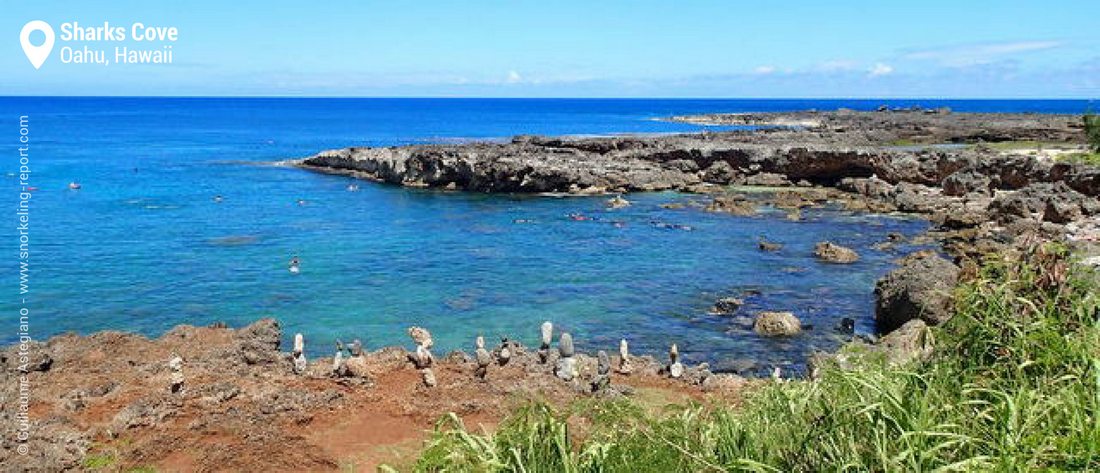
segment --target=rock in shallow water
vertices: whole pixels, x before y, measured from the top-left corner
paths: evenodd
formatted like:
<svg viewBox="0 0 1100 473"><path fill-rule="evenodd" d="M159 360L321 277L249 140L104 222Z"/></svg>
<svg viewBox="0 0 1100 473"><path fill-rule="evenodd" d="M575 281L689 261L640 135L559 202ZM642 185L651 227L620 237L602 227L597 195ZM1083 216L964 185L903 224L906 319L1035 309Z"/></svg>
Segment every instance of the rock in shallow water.
<svg viewBox="0 0 1100 473"><path fill-rule="evenodd" d="M772 337L777 336L789 336L796 335L801 332L801 322L792 312L759 312L756 317L753 324L754 331L760 335Z"/></svg>
<svg viewBox="0 0 1100 473"><path fill-rule="evenodd" d="M858 254L853 250L827 241L818 243L815 247L814 255L824 262L842 264L847 264L856 262L859 258Z"/></svg>

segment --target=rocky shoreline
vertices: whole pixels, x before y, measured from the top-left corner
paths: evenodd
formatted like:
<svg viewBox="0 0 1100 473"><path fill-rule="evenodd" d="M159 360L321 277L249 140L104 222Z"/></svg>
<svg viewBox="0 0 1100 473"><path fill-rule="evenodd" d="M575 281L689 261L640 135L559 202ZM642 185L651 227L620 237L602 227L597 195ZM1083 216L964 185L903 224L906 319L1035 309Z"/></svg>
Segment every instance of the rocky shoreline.
<svg viewBox="0 0 1100 473"><path fill-rule="evenodd" d="M540 326L541 346L529 348L510 340L472 340L470 353L433 354L431 332L415 326L408 331L416 349L391 347L369 352L358 341L334 348L332 357L306 360L307 333L285 351L278 322L267 318L243 328L179 326L156 340L120 332L60 336L0 352L4 406L14 406L19 396L17 379L24 374L35 388L30 407L32 456L18 458L30 471L80 470L93 458L119 469L153 465L170 470L338 469L357 454L356 467L375 465L381 447L415 450L426 429L449 411L490 427L520 399L542 398L561 403L588 396L631 396L735 402L742 388L760 382L680 363L675 344L662 359L631 355L626 340L615 354L574 352L572 336ZM980 143L1031 139L1073 147L1084 140L1077 117L1022 114L961 114L943 110L904 111L710 115L672 118L684 122L754 126L753 130L669 136L568 139L522 136L509 142L332 150L292 163L299 167L411 187L482 192L560 193L585 195L674 190L696 194L682 205L704 198L703 210L745 216L768 204L798 220L803 209L831 205L857 212L903 212L921 215L935 224L925 239L940 243L945 252L925 251L908 255L876 285L875 315L881 337L856 341L898 363L928 355L927 327L941 323L950 315L951 290L983 257L1006 257L1036 241L1059 240L1094 255L1100 234L1100 168L988 148ZM789 336L803 329L794 313L762 312L753 321L754 330L764 336ZM860 256L832 242L821 242L813 251L823 261L846 265ZM736 313L741 301L727 297L715 303L715 313ZM12 438L18 420L5 408L5 438ZM11 443L0 448L4 465L16 457ZM608 206L630 205L627 195L610 199ZM821 355L811 364L839 361L837 356ZM776 243L760 240L760 251L775 251ZM744 186L768 186L767 191L746 193Z"/></svg>

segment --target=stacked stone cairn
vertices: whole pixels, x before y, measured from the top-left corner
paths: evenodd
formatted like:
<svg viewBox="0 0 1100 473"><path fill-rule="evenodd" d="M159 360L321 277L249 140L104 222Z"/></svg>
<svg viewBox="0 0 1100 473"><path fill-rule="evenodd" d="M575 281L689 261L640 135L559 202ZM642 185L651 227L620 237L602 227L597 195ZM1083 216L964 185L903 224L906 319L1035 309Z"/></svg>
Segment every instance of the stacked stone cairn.
<svg viewBox="0 0 1100 473"><path fill-rule="evenodd" d="M341 377L347 376L346 358L344 356L344 351L345 349L343 344L340 340L336 340L335 351L332 367L332 373L334 376Z"/></svg>
<svg viewBox="0 0 1100 473"><path fill-rule="evenodd" d="M545 364L549 361L553 329L553 323L546 321L541 324L541 343L538 355L541 363Z"/></svg>
<svg viewBox="0 0 1100 473"><path fill-rule="evenodd" d="M594 393L599 393L606 392L610 385L610 379L611 363L606 351L600 350L597 355L597 373L591 382L591 391Z"/></svg>
<svg viewBox="0 0 1100 473"><path fill-rule="evenodd" d="M182 391L184 384L184 377L182 369L183 360L181 356L176 355L169 361L168 365L171 372L170 379L170 392L174 393L178 393Z"/></svg>
<svg viewBox="0 0 1100 473"><path fill-rule="evenodd" d="M431 367L434 361L434 358L429 350L434 345L430 332L423 328L414 326L407 331L409 335L417 346L415 353L410 354L409 358L421 374L423 383L425 386L430 388L436 386L436 379Z"/></svg>
<svg viewBox="0 0 1100 473"><path fill-rule="evenodd" d="M567 381L571 381L575 379L577 375L577 361L574 357L575 353L572 337L569 333L563 332L560 337L559 342L559 352L560 356L555 368L555 374L561 379Z"/></svg>
<svg viewBox="0 0 1100 473"><path fill-rule="evenodd" d="M500 346L498 352L498 364L502 366L506 365L509 361L511 357L511 350L509 346L510 343L507 337L502 337Z"/></svg>
<svg viewBox="0 0 1100 473"><path fill-rule="evenodd" d="M621 339L619 346L619 353L620 357L618 371L621 374L630 374L633 370L633 364L630 356L628 343L626 339Z"/></svg>
<svg viewBox="0 0 1100 473"><path fill-rule="evenodd" d="M474 374L479 379L484 380L486 376L488 367L491 363L491 355L485 348L484 340L482 336L478 336L475 341L475 360L477 364Z"/></svg>
<svg viewBox="0 0 1100 473"><path fill-rule="evenodd" d="M670 364L667 369L669 375L673 378L680 378L684 373L684 367L679 360L679 352L676 344L672 344L669 351Z"/></svg>
<svg viewBox="0 0 1100 473"><path fill-rule="evenodd" d="M304 353L304 337L300 332L295 335L292 355L293 363L293 370L295 374L300 374L304 373L308 365L306 357Z"/></svg>

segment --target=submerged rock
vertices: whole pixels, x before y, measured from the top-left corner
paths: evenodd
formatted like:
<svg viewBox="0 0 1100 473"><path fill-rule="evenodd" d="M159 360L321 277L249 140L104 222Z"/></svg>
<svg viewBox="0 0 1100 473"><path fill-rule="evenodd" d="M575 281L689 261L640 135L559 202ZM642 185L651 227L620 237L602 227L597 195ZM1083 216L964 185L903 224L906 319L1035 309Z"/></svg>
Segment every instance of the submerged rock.
<svg viewBox="0 0 1100 473"><path fill-rule="evenodd" d="M736 297L725 297L716 301L715 304L710 311L711 314L722 315L727 315L735 313L744 303L744 300Z"/></svg>
<svg viewBox="0 0 1100 473"><path fill-rule="evenodd" d="M770 252L779 251L783 246L782 244L770 241L763 237L760 237L758 241L758 248L762 251Z"/></svg>
<svg viewBox="0 0 1100 473"><path fill-rule="evenodd" d="M743 196L738 195L716 196L713 201L705 207L705 211L710 212L727 213L739 216L751 216L756 214L756 205L748 200Z"/></svg>
<svg viewBox="0 0 1100 473"><path fill-rule="evenodd" d="M627 200L620 195L617 195L606 202L607 208L612 209L619 209L629 207L631 204L631 202Z"/></svg>

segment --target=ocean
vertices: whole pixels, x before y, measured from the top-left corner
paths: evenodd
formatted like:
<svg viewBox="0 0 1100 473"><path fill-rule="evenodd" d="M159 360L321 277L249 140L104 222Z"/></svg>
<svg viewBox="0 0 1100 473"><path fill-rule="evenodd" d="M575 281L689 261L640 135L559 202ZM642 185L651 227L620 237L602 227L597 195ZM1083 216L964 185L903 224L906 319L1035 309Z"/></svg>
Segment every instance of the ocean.
<svg viewBox="0 0 1100 473"><path fill-rule="evenodd" d="M413 190L362 182L357 193L346 190L351 179L268 165L331 148L505 139L516 134L589 135L697 132L704 127L659 121L662 116L697 113L908 106L949 107L957 111L1079 113L1090 106L1085 100L722 100L118 98L0 97L0 120L8 132L9 234L12 282L0 305L12 329L0 331L0 344L17 341L14 319L26 296L33 337L40 339L70 331L125 330L156 337L177 324L205 325L221 321L236 327L267 316L282 322L285 340L302 331L311 356L330 355L334 341L360 339L370 348L411 344L404 330L415 324L432 330L440 354L454 348L470 349L477 334L492 342L504 336L535 346L542 320L572 332L580 350L616 350L619 338L629 338L634 352L661 356L675 342L688 362L709 361L719 369L754 365L763 373L776 364L796 369L811 351L834 349L842 340L830 329L843 317L855 318L858 332L873 332L873 284L900 254L871 248L891 231L913 236L928 226L922 220L892 216L855 215L834 210L807 211L805 221L791 222L775 211L751 219L663 208L660 204L693 198L668 192L629 195L635 206L614 212L603 210L604 197L554 198ZM29 294L21 296L15 283L18 117L27 115L31 170ZM794 339L761 339L739 320L707 313L716 298L756 292L741 311L791 310L814 328ZM857 249L864 257L851 267L820 264L811 255L813 244L826 238ZM755 244L762 235L786 245L781 253L760 253ZM295 255L301 259L301 274L289 274L286 262ZM599 218L576 222L566 215L577 212ZM691 231L667 228L663 223L691 226Z"/></svg>

